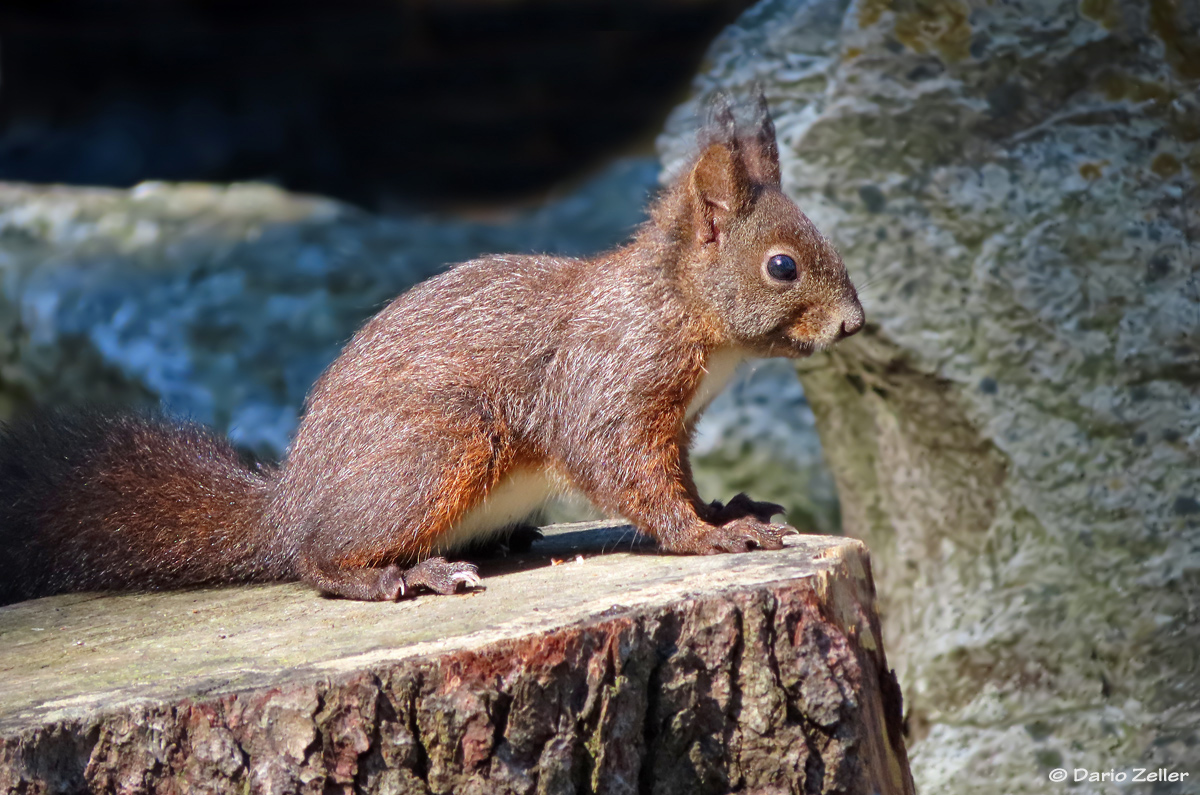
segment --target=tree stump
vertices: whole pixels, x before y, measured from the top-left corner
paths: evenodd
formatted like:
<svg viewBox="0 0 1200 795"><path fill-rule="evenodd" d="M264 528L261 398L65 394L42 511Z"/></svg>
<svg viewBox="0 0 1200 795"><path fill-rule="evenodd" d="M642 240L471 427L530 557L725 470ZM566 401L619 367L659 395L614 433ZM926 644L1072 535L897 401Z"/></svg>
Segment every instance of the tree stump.
<svg viewBox="0 0 1200 795"><path fill-rule="evenodd" d="M627 526L580 524L552 527L531 552L484 564L486 590L452 597L423 596L388 605L327 599L297 584L122 595L74 594L0 608L0 793L114 792L625 793L913 793L902 735L900 694L883 652L867 549L858 541L832 537L792 537L784 551L698 558L654 554Z"/></svg>

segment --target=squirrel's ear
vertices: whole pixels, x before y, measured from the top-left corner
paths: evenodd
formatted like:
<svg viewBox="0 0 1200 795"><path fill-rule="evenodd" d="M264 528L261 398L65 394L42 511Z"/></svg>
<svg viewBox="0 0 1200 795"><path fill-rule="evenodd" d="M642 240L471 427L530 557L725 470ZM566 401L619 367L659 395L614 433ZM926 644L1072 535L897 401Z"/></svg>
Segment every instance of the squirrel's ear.
<svg viewBox="0 0 1200 795"><path fill-rule="evenodd" d="M692 201L697 239L704 243L719 242L734 219L748 210L752 199L752 189L748 173L736 149L726 144L714 143L705 150L693 167L689 176L689 191Z"/></svg>
<svg viewBox="0 0 1200 795"><path fill-rule="evenodd" d="M760 86L757 91L756 104L756 115L754 123L754 139L748 159L748 164L755 178L761 183L778 188L781 183L781 173L775 128L771 117L768 102Z"/></svg>
<svg viewBox="0 0 1200 795"><path fill-rule="evenodd" d="M688 189L692 202L696 234L701 243L718 242L727 230L732 220L749 209L752 200L753 188L742 154L732 110L725 96L719 95L713 102L711 120L705 131L710 142L695 163L688 177Z"/></svg>

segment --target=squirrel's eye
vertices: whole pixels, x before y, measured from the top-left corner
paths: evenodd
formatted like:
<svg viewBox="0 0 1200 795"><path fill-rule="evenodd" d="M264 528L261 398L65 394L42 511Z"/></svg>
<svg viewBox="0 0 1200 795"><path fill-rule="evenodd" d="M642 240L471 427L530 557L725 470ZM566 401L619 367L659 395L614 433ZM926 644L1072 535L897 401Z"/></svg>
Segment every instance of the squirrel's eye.
<svg viewBox="0 0 1200 795"><path fill-rule="evenodd" d="M795 262L790 256L779 254L772 257L767 263L767 271L771 278L782 281L794 281L797 277L797 267Z"/></svg>

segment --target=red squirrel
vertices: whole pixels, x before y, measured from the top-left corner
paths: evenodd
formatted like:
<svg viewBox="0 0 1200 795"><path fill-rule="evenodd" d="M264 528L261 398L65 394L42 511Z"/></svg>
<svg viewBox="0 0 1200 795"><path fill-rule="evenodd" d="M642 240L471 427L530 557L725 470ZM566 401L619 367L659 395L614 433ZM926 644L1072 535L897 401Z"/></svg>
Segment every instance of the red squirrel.
<svg viewBox="0 0 1200 795"><path fill-rule="evenodd" d="M314 385L282 466L248 465L232 444L205 428L153 416L46 413L8 426L0 437L0 604L67 591L168 588L204 584L300 579L331 595L360 600L394 600L420 586L445 594L479 584L475 565L445 560L443 554L517 526L557 491L575 489L605 512L623 516L666 552L700 554L779 548L790 527L770 520L783 509L739 495L728 504L701 500L691 476L687 445L699 414L746 357L802 357L861 329L865 316L839 254L781 189L777 141L765 100L760 95L751 124L739 127L727 100L717 100L690 167L652 203L649 220L626 246L590 258L496 255L465 262L408 290L365 324Z"/></svg>

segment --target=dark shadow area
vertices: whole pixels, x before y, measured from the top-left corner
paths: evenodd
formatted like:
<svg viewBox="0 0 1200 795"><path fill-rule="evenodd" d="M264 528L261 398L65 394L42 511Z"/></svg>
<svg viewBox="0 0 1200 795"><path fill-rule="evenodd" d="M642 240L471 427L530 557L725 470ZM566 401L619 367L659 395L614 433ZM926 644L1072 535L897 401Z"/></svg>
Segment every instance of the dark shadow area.
<svg viewBox="0 0 1200 795"><path fill-rule="evenodd" d="M488 578L521 571L555 565L575 565L577 556L589 557L620 552L647 554L660 554L653 540L639 533L629 524L613 524L611 520L557 525L542 528L544 537L535 541L528 551L506 555L502 554L478 555L467 551L449 557L471 561L477 564L486 588Z"/></svg>
<svg viewBox="0 0 1200 795"><path fill-rule="evenodd" d="M6 2L0 12L0 180L126 186L148 179L201 181L272 180L289 189L336 196L370 208L487 203L531 196L596 166L604 157L648 141L683 92L711 38L749 4L746 0L618 0L604 1L367 0L280 2L269 0L133 0L37 2Z"/></svg>

